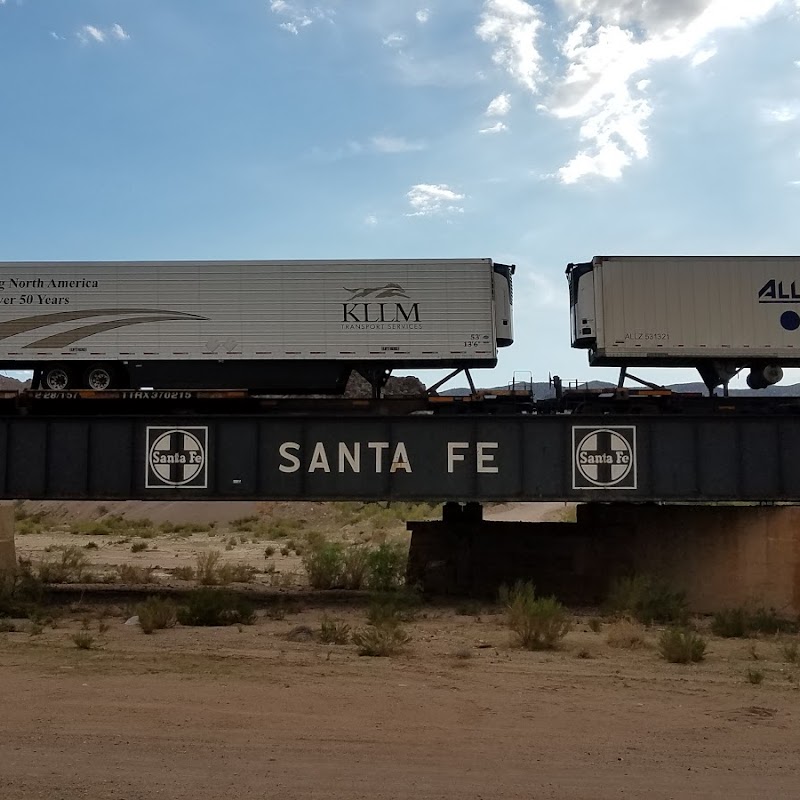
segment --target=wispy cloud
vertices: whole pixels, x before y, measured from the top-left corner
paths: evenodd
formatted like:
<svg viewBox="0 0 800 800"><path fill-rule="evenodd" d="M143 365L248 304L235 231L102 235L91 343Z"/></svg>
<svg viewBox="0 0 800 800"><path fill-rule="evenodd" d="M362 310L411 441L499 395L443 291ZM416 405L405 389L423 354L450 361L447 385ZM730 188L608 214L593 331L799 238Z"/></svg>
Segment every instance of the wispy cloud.
<svg viewBox="0 0 800 800"><path fill-rule="evenodd" d="M485 112L486 116L491 117L501 117L507 115L511 107L510 95L507 93L501 93L490 102Z"/></svg>
<svg viewBox="0 0 800 800"><path fill-rule="evenodd" d="M418 184L411 187L406 196L411 207L412 211L407 213L406 216L416 217L458 213L463 213L463 208L459 203L465 199L465 195L444 184Z"/></svg>
<svg viewBox="0 0 800 800"><path fill-rule="evenodd" d="M333 22L333 11L316 6L307 6L302 3L285 0L270 0L270 11L285 21L278 24L280 28L294 35L298 35L299 31L311 25L316 21L325 20Z"/></svg>
<svg viewBox="0 0 800 800"><path fill-rule="evenodd" d="M716 46L712 46L698 51L691 59L691 66L696 67L710 60L716 55L718 51Z"/></svg>
<svg viewBox="0 0 800 800"><path fill-rule="evenodd" d="M382 42L385 46L392 47L398 47L402 46L405 42L405 36L401 33L397 32L393 32L383 37Z"/></svg>
<svg viewBox="0 0 800 800"><path fill-rule="evenodd" d="M378 217L374 214L368 214L364 219L364 223L366 226L373 227L377 226L379 222Z"/></svg>
<svg viewBox="0 0 800 800"><path fill-rule="evenodd" d="M401 136L377 135L364 141L350 140L341 146L330 149L315 147L311 152L311 156L322 161L332 162L355 157L372 154L391 155L421 151L426 149L428 145L425 141L407 139Z"/></svg>
<svg viewBox="0 0 800 800"><path fill-rule="evenodd" d="M503 132L509 129L508 128L507 125L501 121L499 121L493 125L479 130L479 134L494 134Z"/></svg>
<svg viewBox="0 0 800 800"><path fill-rule="evenodd" d="M571 184L592 176L618 180L629 165L648 156L647 125L654 109L642 76L656 63L683 58L696 67L716 54L715 36L727 29L742 28L754 25L788 0L554 0L555 10L561 12L567 24L567 34L556 42L561 58L550 66L556 71L545 76L539 42L542 25L541 8L524 0L484 0L483 14L476 31L479 38L493 45L492 59L532 93L541 96L540 109L562 120L579 122L580 149L556 174L563 183Z"/></svg>
<svg viewBox="0 0 800 800"><path fill-rule="evenodd" d="M428 22L430 18L430 10L427 8L422 8L417 11L415 16L417 21L421 24L424 24Z"/></svg>
<svg viewBox="0 0 800 800"><path fill-rule="evenodd" d="M89 24L84 25L77 31L76 36L81 43L86 44L102 44L114 41L125 41L130 39L130 35L126 32L120 24L115 23L107 28L103 28ZM64 37L59 37L56 33L51 31L51 36L58 39Z"/></svg>
<svg viewBox="0 0 800 800"><path fill-rule="evenodd" d="M800 117L800 106L794 104L792 105L784 105L774 108L765 110L764 116L767 121L780 124L792 122L796 120Z"/></svg>
<svg viewBox="0 0 800 800"><path fill-rule="evenodd" d="M494 45L493 61L500 66L531 91L535 92L542 77L542 57L537 47L537 38L543 23L540 10L524 0L485 0L484 7L477 33L481 39Z"/></svg>
<svg viewBox="0 0 800 800"><path fill-rule="evenodd" d="M389 154L394 154L420 151L426 149L426 143L419 141L411 141L402 137L382 136L375 136L370 141L370 148L375 152Z"/></svg>

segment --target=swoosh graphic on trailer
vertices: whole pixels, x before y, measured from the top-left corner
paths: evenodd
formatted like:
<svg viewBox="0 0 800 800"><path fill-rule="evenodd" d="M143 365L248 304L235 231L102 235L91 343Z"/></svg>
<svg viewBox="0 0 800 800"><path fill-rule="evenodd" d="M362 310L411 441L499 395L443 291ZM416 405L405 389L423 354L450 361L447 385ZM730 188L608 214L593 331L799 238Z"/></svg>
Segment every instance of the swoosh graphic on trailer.
<svg viewBox="0 0 800 800"><path fill-rule="evenodd" d="M186 316L163 316L140 317L131 319L110 321L83 326L72 330L53 335L24 346L23 349L33 349L37 348L50 349L62 348L93 335L115 329L130 326L147 323L167 321L186 321ZM205 319L200 316L195 319Z"/></svg>
<svg viewBox="0 0 800 800"><path fill-rule="evenodd" d="M0 340L8 338L17 334L56 324L101 316L106 316L118 314L157 314L172 315L170 319L190 319L203 320L208 318L186 312L156 309L122 308L111 308L107 309L91 309L80 311L68 311L24 317L0 323Z"/></svg>

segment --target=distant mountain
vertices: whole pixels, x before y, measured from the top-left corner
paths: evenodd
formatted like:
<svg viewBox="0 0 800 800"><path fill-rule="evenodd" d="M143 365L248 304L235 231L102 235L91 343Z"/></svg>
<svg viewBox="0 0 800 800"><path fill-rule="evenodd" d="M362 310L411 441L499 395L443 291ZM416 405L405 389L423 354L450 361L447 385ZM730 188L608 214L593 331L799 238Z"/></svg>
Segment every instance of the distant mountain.
<svg viewBox="0 0 800 800"><path fill-rule="evenodd" d="M3 375L0 375L0 391L20 391L30 387L30 381L23 382L11 377Z"/></svg>
<svg viewBox="0 0 800 800"><path fill-rule="evenodd" d="M800 384L791 384L785 385L779 384L763 390L758 390L731 388L728 394L735 396L788 397L800 397ZM532 389L534 397L538 399L550 399L556 396L552 387L548 382L521 382L515 385L508 385L492 387L486 387L485 391L507 390L513 388L524 391ZM708 391L702 382L690 382L692 383L670 384L663 387L673 392L706 395ZM600 381L588 381L579 383L574 382L562 385L564 390L573 389L610 389L615 388L616 384ZM461 396L468 395L471 391L465 387L442 390L441 395ZM626 388L646 388L631 381L626 384ZM717 388L716 394L721 395L721 389Z"/></svg>

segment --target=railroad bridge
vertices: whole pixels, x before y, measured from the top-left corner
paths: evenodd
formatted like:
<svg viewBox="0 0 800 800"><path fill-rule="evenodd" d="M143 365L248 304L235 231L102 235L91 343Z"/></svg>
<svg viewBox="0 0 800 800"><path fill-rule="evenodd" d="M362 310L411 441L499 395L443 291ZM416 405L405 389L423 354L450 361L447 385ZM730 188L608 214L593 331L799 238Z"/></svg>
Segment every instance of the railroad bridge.
<svg viewBox="0 0 800 800"><path fill-rule="evenodd" d="M214 404L186 403L123 404L82 402L58 406L44 402L27 408L7 407L0 417L0 499L109 500L115 499L202 500L423 500L467 504L465 512L452 505L444 522L411 525L419 542L425 540L429 561L453 561L453 552L465 548L487 555L478 540L500 543L499 529L481 523L478 503L508 501L554 501L588 504L577 522L582 537L593 526L596 544L605 532L639 530L642 543L648 535L640 523L647 517L650 529L663 531L655 566L721 548L733 565L726 574L740 582L745 559L758 564L765 587L772 568L788 576L772 599L800 606L800 546L794 509L709 509L709 504L800 504L800 413L658 414L519 413L502 408L492 413L376 413L367 406L354 406L349 413L289 413L285 407L243 407L216 414ZM443 588L475 589L482 581L473 561L468 570L452 571ZM564 549L563 529L538 529L540 557ZM679 542L652 514L681 521L681 551L670 556L664 541ZM641 504L689 504L705 506L700 511L644 508ZM627 536L628 549L645 548ZM590 552L575 540L574 552ZM416 575L428 582L423 564ZM747 534L747 518L754 520L751 534ZM516 537L533 537L519 528ZM761 557L759 547L775 551ZM597 564L610 561L595 554Z"/></svg>

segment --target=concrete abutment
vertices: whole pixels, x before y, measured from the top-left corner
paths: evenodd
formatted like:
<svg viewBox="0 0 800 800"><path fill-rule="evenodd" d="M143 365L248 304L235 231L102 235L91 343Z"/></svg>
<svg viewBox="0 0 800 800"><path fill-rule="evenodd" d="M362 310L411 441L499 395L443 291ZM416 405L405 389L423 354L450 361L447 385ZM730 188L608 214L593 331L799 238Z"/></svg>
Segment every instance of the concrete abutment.
<svg viewBox="0 0 800 800"><path fill-rule="evenodd" d="M16 557L14 533L15 533L15 524L14 509L12 503L0 503L0 573L13 572L16 568Z"/></svg>
<svg viewBox="0 0 800 800"><path fill-rule="evenodd" d="M750 605L773 607L785 613L800 614L800 507L732 506L676 506L621 504L588 504L578 506L576 523L486 522L475 508L448 507L441 522L411 522L412 540L409 561L409 581L432 593L492 596L501 584L531 579L540 595L554 594L568 604L598 605L603 601L613 580L624 575L647 574L665 580L673 589L685 591L692 612L709 613L725 608Z"/></svg>

